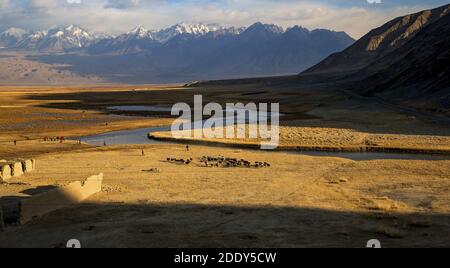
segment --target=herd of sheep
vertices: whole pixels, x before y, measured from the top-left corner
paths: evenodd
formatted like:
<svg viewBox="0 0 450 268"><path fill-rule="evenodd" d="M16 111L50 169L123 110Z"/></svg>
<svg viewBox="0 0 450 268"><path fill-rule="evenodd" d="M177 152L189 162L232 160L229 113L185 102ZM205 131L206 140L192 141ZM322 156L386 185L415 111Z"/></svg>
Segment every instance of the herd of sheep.
<svg viewBox="0 0 450 268"><path fill-rule="evenodd" d="M210 167L215 167L232 168L230 167L239 168L266 168L271 167L270 163L264 162L251 162L244 159L230 158L222 156L215 157L209 156L204 156L199 159L201 166ZM185 165L190 165L195 161L191 158L187 159L167 158L167 162L176 164Z"/></svg>

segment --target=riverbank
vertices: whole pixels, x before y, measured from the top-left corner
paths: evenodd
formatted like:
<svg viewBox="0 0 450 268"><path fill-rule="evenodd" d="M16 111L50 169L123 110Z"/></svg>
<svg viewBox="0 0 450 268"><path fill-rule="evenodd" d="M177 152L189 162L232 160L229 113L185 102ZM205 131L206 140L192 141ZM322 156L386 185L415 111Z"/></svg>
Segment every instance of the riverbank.
<svg viewBox="0 0 450 268"><path fill-rule="evenodd" d="M442 136L416 135L384 134L374 134L361 132L349 129L341 129L298 127L282 127L280 129L280 143L276 150L283 151L317 151L340 152L382 152L403 153L426 154L437 154L450 155L450 137ZM148 133L148 137L155 140L204 145L219 145L243 148L259 149L264 140L247 138L243 139L225 139L215 138L209 139L207 138L195 139L195 132L200 135L201 131L197 130L190 131L179 131L174 138L173 133L169 131Z"/></svg>

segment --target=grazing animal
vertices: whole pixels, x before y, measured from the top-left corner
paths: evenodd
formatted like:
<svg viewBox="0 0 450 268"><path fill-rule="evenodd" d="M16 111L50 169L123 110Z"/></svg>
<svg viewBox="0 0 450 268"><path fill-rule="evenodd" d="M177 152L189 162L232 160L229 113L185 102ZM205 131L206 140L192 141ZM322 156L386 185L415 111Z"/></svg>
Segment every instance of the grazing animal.
<svg viewBox="0 0 450 268"><path fill-rule="evenodd" d="M270 167L270 164L266 162L254 161L256 162L251 162L244 159L230 158L222 156L215 157L213 156L203 156L200 158L200 162L205 164L206 167L212 167L235 168L259 168ZM191 161L192 163L192 159L191 157Z"/></svg>

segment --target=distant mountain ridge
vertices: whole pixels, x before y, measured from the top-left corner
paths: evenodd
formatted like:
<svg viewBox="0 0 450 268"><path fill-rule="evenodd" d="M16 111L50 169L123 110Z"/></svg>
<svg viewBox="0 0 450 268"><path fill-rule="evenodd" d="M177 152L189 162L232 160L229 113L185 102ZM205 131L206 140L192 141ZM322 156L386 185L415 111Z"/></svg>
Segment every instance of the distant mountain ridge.
<svg viewBox="0 0 450 268"><path fill-rule="evenodd" d="M320 63L306 71L306 73L335 72L338 71L348 71L361 69L401 47L416 36L419 32L427 26L448 15L450 11L450 5L446 5L435 9L426 10L413 14L400 17L388 22L382 26L371 31L345 50L332 55Z"/></svg>
<svg viewBox="0 0 450 268"><path fill-rule="evenodd" d="M377 96L389 101L400 103L418 108L438 111L445 110L450 111L450 4L440 7L397 18L370 32L344 51L332 55L323 61L304 72L305 75L342 73L348 89L365 96Z"/></svg>
<svg viewBox="0 0 450 268"><path fill-rule="evenodd" d="M102 41L107 41L112 44L116 44L121 42L140 40L143 42L164 43L179 35L184 35L201 36L213 32L220 34L230 33L239 34L246 28L237 28L233 27L227 28L215 24L185 23L181 23L159 31L153 30L148 30L140 24L128 32L117 36L106 33L96 33L88 31L76 25L70 25L66 27L55 27L47 30L31 31L14 27L8 29L0 34L0 44L6 47L42 51L49 51L62 52L75 49L86 49L95 44Z"/></svg>
<svg viewBox="0 0 450 268"><path fill-rule="evenodd" d="M139 25L128 32L115 36L90 32L78 26L56 27L48 30L31 32L19 29L11 29L0 34L0 45L12 50L32 52L33 57L29 59L52 65L56 64L75 73L85 76L104 77L106 81L119 82L144 83L187 82L195 80L288 74L294 74L306 69L317 63L332 53L343 50L355 41L344 32L337 32L323 29L311 31L299 26L286 29L270 24L256 23L248 27L225 27L215 24L181 23L158 31L148 29Z"/></svg>
<svg viewBox="0 0 450 268"><path fill-rule="evenodd" d="M15 28L11 28L0 34L0 43L9 48L14 48L28 50L45 51L60 52L69 51L75 49L82 49L92 44L97 40L101 38L109 38L109 35L104 35L91 33L75 25L71 25L67 27L55 27L48 30L31 32L31 31ZM8 37L11 37L11 32L13 32L15 37L14 42L8 42Z"/></svg>
<svg viewBox="0 0 450 268"><path fill-rule="evenodd" d="M1 45L5 47L10 47L15 45L23 39L28 33L28 31L18 28L12 27L5 31L0 34L0 45Z"/></svg>
<svg viewBox="0 0 450 268"><path fill-rule="evenodd" d="M96 53L123 53L134 52L144 50L151 48L156 44L164 44L179 36L192 37L199 37L210 35L217 37L225 35L239 35L249 29L257 34L268 33L275 35L282 34L286 32L283 28L276 25L257 23L249 27L225 27L215 24L187 23L180 23L164 29L158 30L149 30L140 24L128 32L117 36L105 33L96 33L88 31L76 25L72 25L65 27L55 27L47 30L35 31L31 31L13 27L1 33L0 34L0 44L5 47L29 50L57 52L71 51L75 49L82 50L86 50ZM341 31L339 33L327 30L322 31L344 35L350 40L354 40Z"/></svg>
<svg viewBox="0 0 450 268"><path fill-rule="evenodd" d="M303 70L313 65L331 53L342 50L352 44L354 40L344 33L340 32L334 32L327 30L310 30L296 26L285 31L277 26L257 23L245 29L240 35L225 35L218 38L214 38L210 36L206 36L197 40L193 40L190 48L201 47L198 43L209 43L211 51L205 50L201 51L205 56L191 65L188 72L203 73L209 73L218 78L222 74L229 75L240 73L244 76L276 75L281 74L295 73L295 70Z"/></svg>

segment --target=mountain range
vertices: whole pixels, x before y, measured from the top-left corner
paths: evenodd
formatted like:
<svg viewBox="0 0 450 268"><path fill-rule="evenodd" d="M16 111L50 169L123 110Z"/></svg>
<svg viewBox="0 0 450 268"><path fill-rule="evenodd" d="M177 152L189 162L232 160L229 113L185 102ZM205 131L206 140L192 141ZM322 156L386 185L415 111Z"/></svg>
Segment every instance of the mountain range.
<svg viewBox="0 0 450 268"><path fill-rule="evenodd" d="M157 31L138 26L128 32L115 36L110 34L90 32L78 26L56 27L42 31L30 31L13 27L0 34L0 45L10 51L33 52L33 57L29 59L47 64L54 64L72 66L72 71L81 75L102 77L109 82L134 82L139 83L184 82L194 80L289 74L293 74L306 69L317 63L332 53L340 51L352 44L355 40L345 33L322 29L310 30L297 26L286 29L275 25L256 23L248 27L225 27L213 24L182 23Z"/></svg>
<svg viewBox="0 0 450 268"><path fill-rule="evenodd" d="M14 27L8 29L0 34L0 43L3 47L24 49L49 52L63 52L72 51L78 49L88 49L98 47L98 43L102 41L104 46L111 46L104 49L114 50L114 45L118 45L126 48L136 46L136 42L142 42L142 49L153 43L166 43L176 36L181 35L201 36L211 32L215 32L219 31L239 33L239 29L231 28L225 28L218 25L208 24L192 24L182 23L159 31L153 30L148 30L140 25L128 32L117 36L106 33L97 33L88 31L76 25L72 25L65 27L55 27L45 30L31 31Z"/></svg>
<svg viewBox="0 0 450 268"><path fill-rule="evenodd" d="M89 32L77 26L57 27L44 31L32 32L17 28L11 28L0 34L0 47L7 47L0 51L0 81L14 82L64 83L69 76L71 81L93 81L135 83L185 82L196 80L224 79L257 76L262 78L227 81L213 81L193 84L233 84L269 81L296 83L328 82L339 88L365 97L376 98L415 108L436 111L450 111L450 4L440 7L396 18L369 32L356 42L345 33L326 30L310 30L297 26L285 30L275 25L257 23L245 28L229 28L216 25L192 24L179 24L159 31L149 30L139 26L126 33L117 36ZM268 76L302 72L300 75L273 78ZM16 51L34 52L30 55L26 54L15 59ZM6 55L1 51L9 51Z"/></svg>
<svg viewBox="0 0 450 268"><path fill-rule="evenodd" d="M55 27L48 30L40 31L30 31L13 27L5 31L0 34L0 44L4 47L8 48L30 50L43 51L62 52L75 49L82 49L92 44L96 41L102 38L108 38L108 37L91 33L86 31L81 28L74 25L71 25L67 27Z"/></svg>
<svg viewBox="0 0 450 268"><path fill-rule="evenodd" d="M344 51L332 55L320 63L306 71L301 75L341 73L348 89L366 96L376 96L402 103L419 108L432 108L433 110L450 109L450 4L438 8L424 11L397 18L371 31Z"/></svg>
<svg viewBox="0 0 450 268"><path fill-rule="evenodd" d="M334 92L339 91L348 95L349 99L358 98L367 98L383 104L394 109L398 109L415 114L420 111L421 115L436 121L448 122L448 118L436 119L437 114L450 116L450 4L396 18L372 30L343 51L334 53L322 61L297 75L287 76L249 78L228 80L213 80L197 82L188 85L195 86L221 85L236 86L244 84L252 84L275 85L280 88L286 85L296 85L300 87L313 87L313 84L318 84Z"/></svg>

